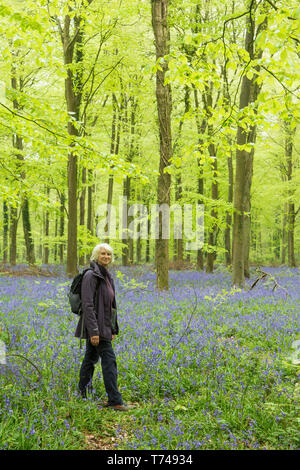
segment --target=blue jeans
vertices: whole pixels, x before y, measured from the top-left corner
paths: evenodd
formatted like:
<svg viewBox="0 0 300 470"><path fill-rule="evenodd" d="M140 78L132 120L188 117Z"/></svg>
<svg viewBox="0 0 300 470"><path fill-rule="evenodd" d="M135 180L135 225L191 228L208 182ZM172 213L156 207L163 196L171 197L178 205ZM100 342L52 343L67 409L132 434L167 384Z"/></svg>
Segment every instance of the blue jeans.
<svg viewBox="0 0 300 470"><path fill-rule="evenodd" d="M116 405L123 404L122 397L118 389L117 380L117 367L115 354L110 341L101 340L98 346L93 346L88 339L86 341L86 349L84 358L80 370L79 389L81 393L85 393L87 385L92 381L95 365L98 361L100 356L103 378L105 387L108 398L108 405Z"/></svg>

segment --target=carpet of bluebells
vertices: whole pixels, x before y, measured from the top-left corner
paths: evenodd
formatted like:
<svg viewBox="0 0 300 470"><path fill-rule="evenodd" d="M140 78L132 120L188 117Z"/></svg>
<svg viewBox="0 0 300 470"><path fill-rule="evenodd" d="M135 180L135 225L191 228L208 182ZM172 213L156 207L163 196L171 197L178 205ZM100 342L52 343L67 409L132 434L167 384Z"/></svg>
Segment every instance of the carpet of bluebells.
<svg viewBox="0 0 300 470"><path fill-rule="evenodd" d="M155 291L155 272L149 267L111 268L116 284L120 333L114 344L119 369L119 386L125 402L137 404L127 413L118 413L98 406L106 398L100 368L97 364L92 391L86 400L79 399L77 391L78 373L84 352L74 334L77 318L69 309L66 294L71 281L64 276L62 268L53 266L49 276L19 275L24 267L19 266L14 273L0 275L0 339L6 346L6 364L0 364L0 449L80 449L86 446L85 434L92 434L98 439L111 439L110 443L120 449L172 449L181 450L204 449L300 449L300 361L292 347L300 335L300 273L298 269L278 268L264 268L271 275L258 282L251 291L250 285L256 277L254 272L247 288L241 291L232 287L230 273L221 267L212 274L188 271L170 271L170 291L162 293Z"/></svg>

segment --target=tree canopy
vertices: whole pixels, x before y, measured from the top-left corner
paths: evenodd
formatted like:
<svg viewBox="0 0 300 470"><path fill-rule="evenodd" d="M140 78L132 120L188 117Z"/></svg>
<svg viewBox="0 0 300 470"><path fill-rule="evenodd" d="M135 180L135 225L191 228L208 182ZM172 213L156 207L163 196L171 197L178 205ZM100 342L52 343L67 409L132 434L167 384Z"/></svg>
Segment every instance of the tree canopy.
<svg viewBox="0 0 300 470"><path fill-rule="evenodd" d="M66 263L67 274L74 275L78 266L86 263L88 254L98 239L97 225L102 217L98 209L101 205L114 206L118 212L116 234L106 238L115 249L118 261L126 264L156 261L156 271L162 273L158 286L167 288L168 267L191 263L197 268L212 272L217 261L232 266L233 282L242 286L252 264L269 263L296 265L299 261L300 211L299 129L300 109L300 9L298 1L236 0L172 0L111 0L11 0L8 5L0 1L0 44L1 52L0 121L1 253L3 262ZM175 217L171 218L170 237L162 251L152 238L134 240L122 228L119 200L127 198L130 222L138 203L150 209L151 204L204 204L204 244L196 250L187 250L187 236L182 240L174 238ZM162 20L153 21L155 8L165 13ZM157 27L164 25L164 38L160 38ZM111 214L107 211L107 226L111 223ZM139 228L144 221L140 217L136 222ZM166 269L160 271L160 262Z"/></svg>

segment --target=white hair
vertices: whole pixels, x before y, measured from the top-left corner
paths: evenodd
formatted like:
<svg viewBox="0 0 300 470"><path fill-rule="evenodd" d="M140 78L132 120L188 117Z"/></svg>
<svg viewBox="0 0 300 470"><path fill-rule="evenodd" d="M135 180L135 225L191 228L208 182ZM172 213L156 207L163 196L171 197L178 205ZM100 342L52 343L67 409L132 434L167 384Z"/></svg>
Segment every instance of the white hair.
<svg viewBox="0 0 300 470"><path fill-rule="evenodd" d="M111 246L109 244L105 243L101 243L97 245L96 245L93 250L92 253L90 260L93 261L98 261L100 251L103 247L108 253L111 253L112 257L112 261L114 261L113 250Z"/></svg>

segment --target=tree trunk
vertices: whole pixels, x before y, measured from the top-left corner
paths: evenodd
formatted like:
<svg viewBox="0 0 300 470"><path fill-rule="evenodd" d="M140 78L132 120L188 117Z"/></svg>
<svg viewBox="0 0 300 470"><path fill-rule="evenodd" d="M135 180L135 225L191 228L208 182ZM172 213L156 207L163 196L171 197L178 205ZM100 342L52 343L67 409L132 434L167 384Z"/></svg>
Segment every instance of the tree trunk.
<svg viewBox="0 0 300 470"><path fill-rule="evenodd" d="M249 133L247 138L247 142L252 144L252 148L247 159L245 169L246 167L246 172L245 201L245 211L249 213L249 215L245 216L244 233L244 277L250 278L249 260L250 250L251 215L251 191L253 172L253 165L256 139L257 135L257 126L254 125L250 127ZM255 71L251 80L251 90L250 103L256 103L263 84L258 84L257 77L261 67L258 65L254 67ZM253 28L252 33L252 40L255 41L255 35L257 36L262 30L266 29L267 23L267 15L263 22L259 26L254 36L255 24L249 20L248 28ZM253 43L251 43L249 51L250 57L260 60L263 54L263 50L259 49L254 54L253 47ZM254 111L256 115L257 110L256 105L255 104Z"/></svg>
<svg viewBox="0 0 300 470"><path fill-rule="evenodd" d="M245 212L250 212L251 208L251 189L253 168L254 146L256 139L256 126L251 126L249 132L239 124L237 134L236 169L234 192L234 213L233 236L233 260L232 265L233 271L232 276L234 285L244 286L246 267L246 276L250 275L249 274L248 262L249 264L250 215L246 217ZM253 74L251 80L244 74L241 88L239 109L241 111L252 103L255 103L261 88L256 82L257 74ZM245 50L248 52L251 59L262 57L262 51L259 49L254 58L254 49L255 27L253 18L247 17L245 43ZM240 147L250 143L254 145L250 152ZM256 33L266 27L266 18L260 25ZM258 65L255 71L259 71Z"/></svg>
<svg viewBox="0 0 300 470"><path fill-rule="evenodd" d="M67 266L66 270L69 277L73 277L77 272L77 156L70 152L68 156L68 232L67 255Z"/></svg>
<svg viewBox="0 0 300 470"><path fill-rule="evenodd" d="M94 181L93 183L94 177L94 173L92 169L88 169L88 191L87 212L87 229L91 232L89 233L94 234L94 211L95 211L93 203L94 199L95 187ZM90 253L87 253L86 258L86 263L89 264L90 258Z"/></svg>
<svg viewBox="0 0 300 470"><path fill-rule="evenodd" d="M292 182L293 174L293 139L296 131L296 127L292 128L292 117L291 115L289 121L285 123L285 151L287 171L288 195L289 199L287 205L287 236L288 258L288 265L291 267L296 267L294 244L295 216L295 205L293 200L294 190L290 187Z"/></svg>
<svg viewBox="0 0 300 470"><path fill-rule="evenodd" d="M130 207L130 197L131 177L127 175L123 182L123 196L126 201L123 211L122 216L122 242L124 245L122 253L122 264L126 267L129 263L129 247L130 243L128 228L127 228L131 221L131 217L126 215ZM132 95L127 102L131 103L130 112L130 137L128 142L127 159L131 163L136 151L136 138L135 134L136 120L136 114L138 102ZM124 133L128 132L128 114L127 103L125 101L124 126ZM127 211L125 214L125 209Z"/></svg>
<svg viewBox="0 0 300 470"><path fill-rule="evenodd" d="M64 61L67 71L67 76L65 80L65 95L67 107L67 111L70 117L68 124L68 132L71 137L77 137L79 133L78 125L74 125L74 119L78 124L82 95L81 83L82 81L82 67L80 66L74 70L74 64L77 65L82 61L83 51L83 32L82 19L76 15L74 18L74 24L75 32L72 38L70 34L71 16L67 14L64 19L64 27L61 33L64 56ZM77 171L77 155L73 151L74 144L72 142L69 147L68 162L68 230L67 261L66 272L69 277L73 277L77 272ZM76 51L76 55L74 58L74 51Z"/></svg>
<svg viewBox="0 0 300 470"><path fill-rule="evenodd" d="M44 244L43 263L47 265L49 262L49 239L48 241L49 233L49 223L50 225L49 216L49 211L47 207L46 209L45 215L44 230L44 234L46 238L46 243ZM47 198L49 201L50 190L48 186L46 190Z"/></svg>
<svg viewBox="0 0 300 470"><path fill-rule="evenodd" d="M184 226L183 228L184 220L183 216L181 220L182 227L181 236L174 240L174 254L173 258L181 264L183 261L183 240ZM181 166L177 169L177 173L175 179L175 203L182 205L180 201L182 197L182 173L181 175L182 170ZM188 112L190 108L190 89L186 85L185 89L184 100L184 115ZM184 121L184 116L180 119L178 134L172 150L172 154L175 155L178 143L182 133L182 129Z"/></svg>
<svg viewBox="0 0 300 470"><path fill-rule="evenodd" d="M184 222L183 217L182 218L182 231L181 236L177 239L175 239L174 248L174 252L175 256L174 257L178 262L179 264L183 263L183 252L184 254L183 245L183 244ZM180 174L176 175L175 183L175 202L180 201L180 200L182 196L182 185L181 168L180 170Z"/></svg>
<svg viewBox="0 0 300 470"><path fill-rule="evenodd" d="M60 260L60 264L63 264L64 260L64 245L65 245L62 239L64 235L64 231L65 221L64 217L65 205L65 197L64 192L62 192L60 198L60 221L59 225L60 245L59 254Z"/></svg>
<svg viewBox="0 0 300 470"><path fill-rule="evenodd" d="M82 180L82 188L80 198L80 207L79 224L84 227L85 221L85 211L86 191L86 169L84 166L82 169L81 182ZM79 263L81 266L85 264L85 256L86 255L82 254L79 259Z"/></svg>
<svg viewBox="0 0 300 470"><path fill-rule="evenodd" d="M218 171L217 162L217 152L214 144L210 143L208 147L209 155L213 158L212 169L212 199L217 201L218 197L218 192L217 169ZM211 212L211 217L213 224L209 231L208 242L211 248L216 246L217 239L218 227L216 222L217 218L217 212L214 206ZM212 85L206 87L206 91L204 103L207 117L208 121L211 116L212 102ZM213 272L214 261L216 257L216 251L209 251L207 254L207 263L206 272L211 273ZM213 130L212 125L208 124L208 134L212 136Z"/></svg>
<svg viewBox="0 0 300 470"><path fill-rule="evenodd" d="M29 265L34 265L35 261L34 244L31 231L31 227L29 209L29 203L26 191L24 191L21 196L21 208L23 224L23 228L26 250L26 255L27 261ZM17 165L18 171L23 181L26 177L24 167L24 157L22 153L23 149L23 141L22 136L15 134L13 137L13 146L16 150ZM22 78L17 79L16 72L13 66L12 71L12 76L11 81L12 89L16 90L23 91L23 82ZM13 99L13 105L14 109L19 110L20 108L17 98ZM17 84L19 81L19 87Z"/></svg>
<svg viewBox="0 0 300 470"><path fill-rule="evenodd" d="M170 198L171 176L164 170L169 166L172 153L171 130L171 88L169 84L165 84L165 75L168 68L167 62L164 60L160 65L161 69L156 71L156 94L158 115L160 143L160 158L157 197L158 205L167 204L170 208ZM165 56L169 53L168 4L168 0L151 0L152 14L152 24L155 38L156 56L157 61ZM169 239L162 239L162 215L160 211L159 216L159 235L156 241L156 251L155 255L156 269L156 284L158 289L168 290L169 286Z"/></svg>
<svg viewBox="0 0 300 470"><path fill-rule="evenodd" d="M89 231L93 234L94 229L93 231L94 226L93 221L93 203L92 205L95 189L93 181L93 170L89 168L88 173L88 193L87 214L87 227Z"/></svg>
<svg viewBox="0 0 300 470"><path fill-rule="evenodd" d="M126 203L122 209L122 242L124 246L122 250L122 265L126 267L129 263L129 247L128 232L127 228L128 224L128 211L130 195L130 182L131 180L129 176L126 176L123 182L123 197L126 202Z"/></svg>
<svg viewBox="0 0 300 470"><path fill-rule="evenodd" d="M295 218L295 208L294 203L289 203L288 208L288 263L290 267L296 267L295 253L294 240Z"/></svg>
<svg viewBox="0 0 300 470"><path fill-rule="evenodd" d="M134 243L133 236L132 232L129 237L128 244L128 262L129 264L133 264L134 260ZM129 199L130 202L134 202L135 200L136 195L135 194L135 189L134 184L131 184L130 186ZM128 225L130 225L133 221L134 217L132 216L128 216ZM134 183L134 180L130 182ZM129 206L130 208L130 204L129 202Z"/></svg>
<svg viewBox="0 0 300 470"><path fill-rule="evenodd" d="M121 111L122 107L120 105L120 109L118 113L118 120L117 117L117 110L118 104L117 99L115 93L112 94L113 104L112 131L111 138L111 142L110 151L111 155L117 155L119 151L120 136L121 120L122 120ZM110 223L111 213L110 208L112 204L113 194L113 189L114 177L112 173L109 177L108 185L107 202L107 210L106 217L107 221L105 227L105 233L109 234L110 230ZM109 235L107 235L105 242L109 244ZM116 127L116 121L119 122Z"/></svg>
<svg viewBox="0 0 300 470"><path fill-rule="evenodd" d="M13 266L17 265L16 264L17 250L17 243L16 245L17 235L18 215L17 207L11 206L10 211L10 265Z"/></svg>
<svg viewBox="0 0 300 470"><path fill-rule="evenodd" d="M278 215L276 215L275 222L275 227L273 233L273 244L274 248L273 250L275 261L276 262L278 262L280 259L280 237L281 233L280 224L280 216Z"/></svg>
<svg viewBox="0 0 300 470"><path fill-rule="evenodd" d="M217 171L217 158L214 144L209 144L209 154L214 156L213 166L212 197L213 201L218 199L218 192ZM216 245L218 229L216 222L217 216L217 212L214 207L211 212L211 217L214 222L209 232L208 243L211 247L215 247ZM216 255L215 251L211 251L207 253L207 263L206 272L211 273L213 272L214 262Z"/></svg>
<svg viewBox="0 0 300 470"><path fill-rule="evenodd" d="M285 201L283 210L282 227L282 239L281 258L281 263L284 264L285 264L286 260L286 256L287 238L287 204Z"/></svg>
<svg viewBox="0 0 300 470"><path fill-rule="evenodd" d="M233 271L233 285L244 286L244 247L245 231L244 224L246 176L246 169L250 156L248 151L237 148L236 153L236 171L234 191L234 208L233 241L233 261L232 265ZM251 92L251 80L244 74L241 88L239 109L241 110L248 106L250 102ZM249 18L247 18L245 44L245 50L251 52L250 57L253 55L252 51L254 35ZM248 135L246 130L239 124L237 134L237 145L242 146L246 144Z"/></svg>
<svg viewBox="0 0 300 470"><path fill-rule="evenodd" d="M146 263L149 263L150 261L150 236L148 236L146 242L146 250L145 259ZM147 233L150 234L150 230L151 226L150 222L150 218L148 215L147 225L147 229L148 229ZM147 211L149 215L150 213L150 202L148 202L147 205Z"/></svg>
<svg viewBox="0 0 300 470"><path fill-rule="evenodd" d="M8 240L9 220L9 208L6 199L3 199L3 263L7 264L8 260Z"/></svg>
<svg viewBox="0 0 300 470"><path fill-rule="evenodd" d="M195 115L196 117L196 122L198 137L198 143L197 147L199 152L202 152L203 141L202 137L207 125L207 120L203 119L201 124L198 112L199 106L198 91L194 86L194 99L196 111ZM198 174L197 179L197 191L199 195L198 203L203 204L204 189L203 166L202 161L201 163L201 158L198 158L197 161ZM204 270L204 258L203 249L197 249L197 269Z"/></svg>
<svg viewBox="0 0 300 470"><path fill-rule="evenodd" d="M225 240L225 258L226 266L232 265L231 264L231 234L232 216L230 212L227 212L226 217ZM227 157L228 173L228 203L232 204L233 200L233 168L232 155L231 155Z"/></svg>
<svg viewBox="0 0 300 470"><path fill-rule="evenodd" d="M246 278L250 278L249 260L250 246L251 219L251 188L253 172L253 168L254 148L249 154L246 164L246 181L244 197L244 210L249 214L244 216L244 275ZM250 136L250 142L256 142L256 131L253 127L253 134L252 139Z"/></svg>
<svg viewBox="0 0 300 470"><path fill-rule="evenodd" d="M211 194L213 201L217 201L219 192L218 187L218 179L217 181L218 168L217 151L215 146L213 142L210 142L208 149L209 156L213 159L212 162L212 177ZM212 87L212 83L205 86L205 91L203 94L203 101L206 117L205 122L201 125L202 129L208 128L208 135L211 136L213 135L213 126L210 124L208 124L210 118L212 114L212 94L213 90ZM218 227L216 222L217 216L217 212L214 206L212 207L211 214L212 225L209 229L208 236L208 243L211 249L215 248L217 241ZM207 259L206 272L212 273L214 268L214 261L216 257L216 250L207 252Z"/></svg>
<svg viewBox="0 0 300 470"><path fill-rule="evenodd" d="M137 264L141 263L141 238L139 235L136 240L136 260ZM138 180L136 183L136 200L139 205L141 202L141 191L138 185ZM136 228L137 232L140 233L141 225L138 221Z"/></svg>
<svg viewBox="0 0 300 470"><path fill-rule="evenodd" d="M57 242L58 230L58 216L56 212L55 217L55 241L56 239L54 246L54 262L56 265L57 261L58 246Z"/></svg>

